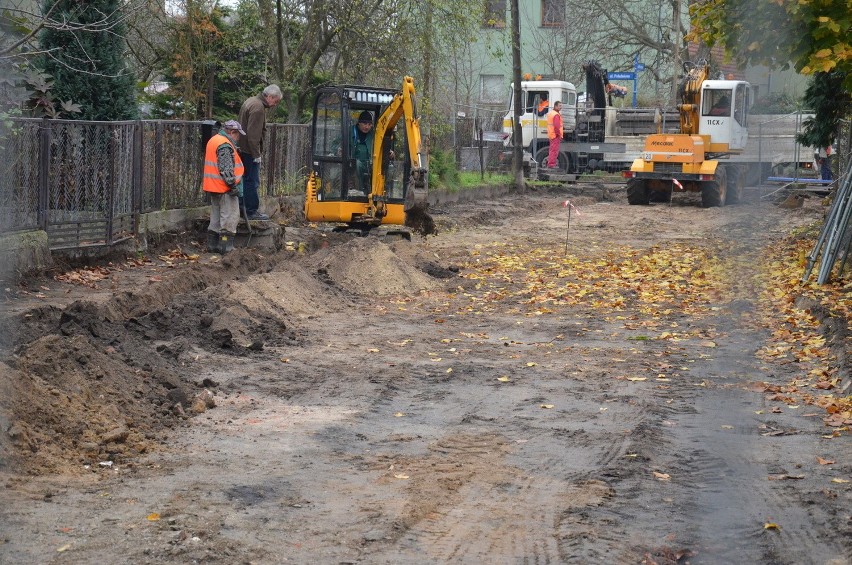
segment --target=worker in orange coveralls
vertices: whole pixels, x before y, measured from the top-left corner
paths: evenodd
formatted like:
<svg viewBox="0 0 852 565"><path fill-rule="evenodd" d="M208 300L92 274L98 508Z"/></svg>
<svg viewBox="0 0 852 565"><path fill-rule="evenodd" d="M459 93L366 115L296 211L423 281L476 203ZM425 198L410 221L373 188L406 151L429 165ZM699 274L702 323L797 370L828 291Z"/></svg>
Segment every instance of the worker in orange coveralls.
<svg viewBox="0 0 852 565"><path fill-rule="evenodd" d="M563 137L563 120L560 112L562 104L561 101L555 101L552 110L548 113L546 118L547 122L547 131L550 144L547 164L547 168L557 168L557 159L561 142Z"/></svg>

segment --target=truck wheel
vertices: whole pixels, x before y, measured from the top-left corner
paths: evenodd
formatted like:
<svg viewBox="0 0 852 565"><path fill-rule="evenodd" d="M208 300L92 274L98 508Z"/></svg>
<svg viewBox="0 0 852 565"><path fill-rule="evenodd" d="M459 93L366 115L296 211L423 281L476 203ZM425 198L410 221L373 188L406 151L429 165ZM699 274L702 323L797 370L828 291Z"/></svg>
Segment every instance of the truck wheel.
<svg viewBox="0 0 852 565"><path fill-rule="evenodd" d="M565 173L569 173L573 172L572 162L568 154L561 152L557 154L557 168ZM545 169L547 166L547 162L549 151L548 146L543 148L540 148L536 154L536 160L539 164L540 168Z"/></svg>
<svg viewBox="0 0 852 565"><path fill-rule="evenodd" d="M715 176L715 180L704 182L701 191L702 207L707 208L712 207L723 206L725 202L727 189L727 175L724 167L718 167Z"/></svg>
<svg viewBox="0 0 852 565"><path fill-rule="evenodd" d="M746 171L745 167L739 166L729 166L727 169L727 177L729 180L726 193L726 205L739 203L742 199L746 182Z"/></svg>
<svg viewBox="0 0 852 565"><path fill-rule="evenodd" d="M627 195L629 204L634 205L648 205L650 202L649 190L645 181L635 178L630 178L627 182Z"/></svg>

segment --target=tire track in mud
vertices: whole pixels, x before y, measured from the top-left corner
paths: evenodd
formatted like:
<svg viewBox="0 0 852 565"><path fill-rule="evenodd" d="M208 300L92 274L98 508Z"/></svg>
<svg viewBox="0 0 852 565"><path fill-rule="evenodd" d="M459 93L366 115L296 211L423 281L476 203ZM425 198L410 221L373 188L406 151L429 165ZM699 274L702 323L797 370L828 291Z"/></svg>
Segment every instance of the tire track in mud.
<svg viewBox="0 0 852 565"><path fill-rule="evenodd" d="M428 425L403 424L398 437L407 439L403 449L386 444L383 466L404 470L413 486L406 487L408 512L395 521L393 542L387 547L369 546L370 560L404 563L429 561L446 562L484 562L496 555L509 560L540 562L565 562L576 552L571 537L593 534L597 544L618 545L618 538L582 520L584 509L602 504L613 494L605 475L615 475L633 440L632 433L654 417L653 404L640 403L627 393L606 393L579 380L554 378L551 367L539 373L534 367L519 375L506 370L520 362L500 355L505 346L501 343L477 349L477 357L451 363L455 369L450 378L424 361L414 371L428 373L414 379L414 391L385 389L369 410L382 415L398 410ZM454 436L441 436L427 447L429 455L418 455L418 446L449 429L486 438L481 440L454 441ZM443 323L446 335L457 335L469 328ZM547 323L536 328L536 340L554 334ZM481 325L483 335L503 335L504 330ZM499 384L497 376L512 373L510 382ZM422 355L436 348L420 343L418 350ZM549 402L556 405L555 411L539 407ZM495 436L500 438L501 445L488 444ZM606 431L617 421L619 432ZM501 451L498 458L485 452ZM599 426L592 424L597 418L603 420ZM552 325L559 326L559 319L553 318Z"/></svg>

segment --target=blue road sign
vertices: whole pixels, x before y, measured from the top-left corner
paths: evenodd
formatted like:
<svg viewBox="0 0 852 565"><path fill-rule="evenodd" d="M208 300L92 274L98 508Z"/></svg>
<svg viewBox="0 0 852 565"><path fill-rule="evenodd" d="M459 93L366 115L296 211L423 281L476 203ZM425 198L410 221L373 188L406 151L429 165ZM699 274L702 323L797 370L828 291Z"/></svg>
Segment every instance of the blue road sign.
<svg viewBox="0 0 852 565"><path fill-rule="evenodd" d="M608 72L607 75L608 80L636 80L636 72Z"/></svg>
<svg viewBox="0 0 852 565"><path fill-rule="evenodd" d="M638 63L638 62L634 64L634 70L638 72L639 71L644 71L645 69L645 64L643 63Z"/></svg>

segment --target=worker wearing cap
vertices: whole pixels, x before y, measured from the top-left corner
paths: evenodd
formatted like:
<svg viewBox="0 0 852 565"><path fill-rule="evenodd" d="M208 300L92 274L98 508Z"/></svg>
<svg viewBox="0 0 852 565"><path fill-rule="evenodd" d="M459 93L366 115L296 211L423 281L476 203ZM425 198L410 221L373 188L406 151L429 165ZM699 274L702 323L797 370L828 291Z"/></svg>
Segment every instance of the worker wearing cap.
<svg viewBox="0 0 852 565"><path fill-rule="evenodd" d="M374 141L373 120L372 114L368 111L364 111L360 113L357 124L353 128L352 138L350 150L351 157L355 160L356 176L356 188L365 195L369 195L370 189L371 160Z"/></svg>
<svg viewBox="0 0 852 565"><path fill-rule="evenodd" d="M207 241L207 252L227 253L233 249L236 230L240 215L239 199L243 194L244 165L236 146L239 136L245 134L240 123L234 120L229 120L223 124L219 132L208 141L206 148L202 187L204 192L209 193L211 200L211 210Z"/></svg>

